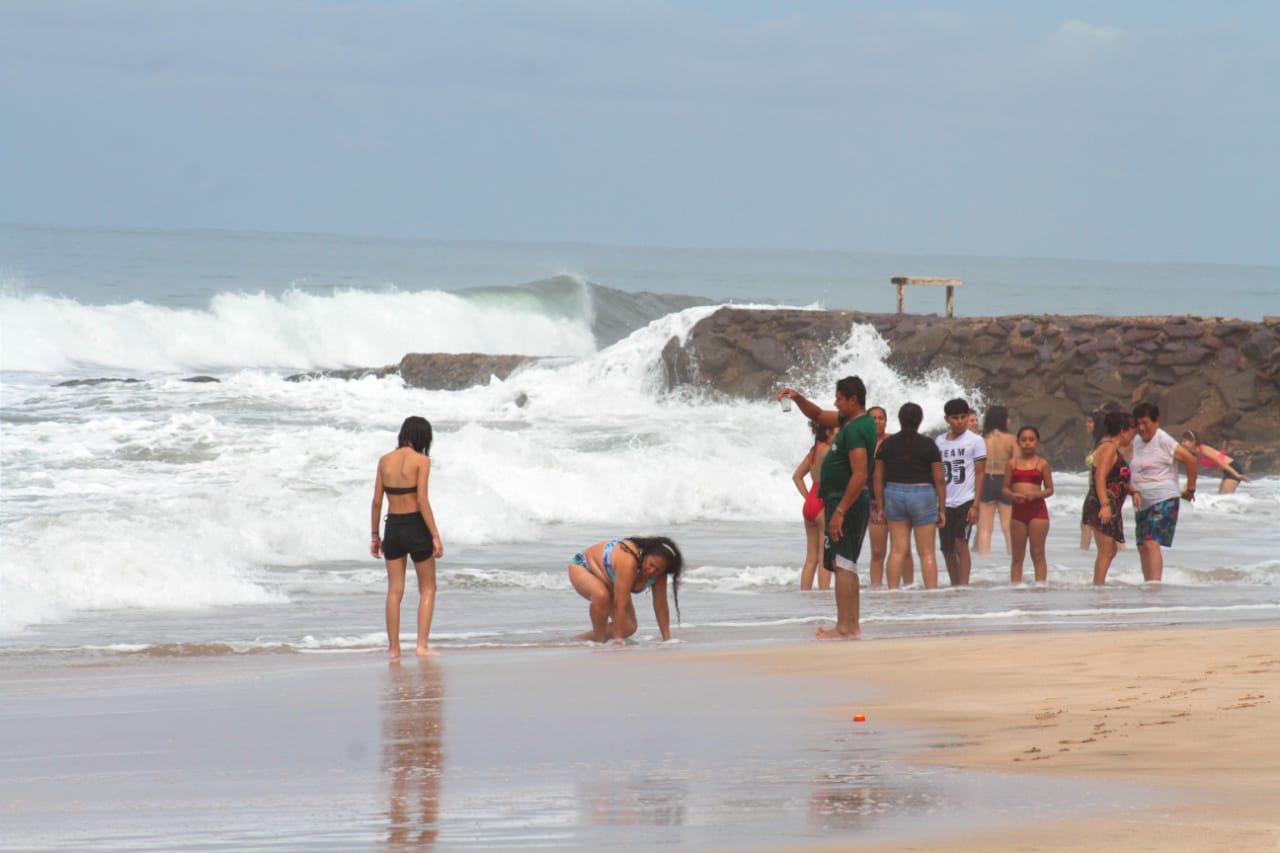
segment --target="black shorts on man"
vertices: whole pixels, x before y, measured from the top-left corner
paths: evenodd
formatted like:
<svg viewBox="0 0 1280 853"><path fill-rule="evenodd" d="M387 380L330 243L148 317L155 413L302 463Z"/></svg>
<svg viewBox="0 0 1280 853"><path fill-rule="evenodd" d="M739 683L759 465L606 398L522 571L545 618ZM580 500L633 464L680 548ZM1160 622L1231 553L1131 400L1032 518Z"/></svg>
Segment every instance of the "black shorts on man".
<svg viewBox="0 0 1280 853"><path fill-rule="evenodd" d="M941 549L945 555L955 553L957 543L963 541L968 544L971 526L968 520L968 514L974 502L970 500L956 507L945 507L945 523L940 531L940 539Z"/></svg>

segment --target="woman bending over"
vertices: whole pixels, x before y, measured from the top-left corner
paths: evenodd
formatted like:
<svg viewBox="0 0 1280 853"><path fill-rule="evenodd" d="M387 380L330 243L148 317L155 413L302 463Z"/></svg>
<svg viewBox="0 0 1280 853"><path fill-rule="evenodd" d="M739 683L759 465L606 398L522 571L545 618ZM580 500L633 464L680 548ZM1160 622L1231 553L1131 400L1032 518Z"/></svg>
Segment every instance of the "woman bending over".
<svg viewBox="0 0 1280 853"><path fill-rule="evenodd" d="M591 630L574 638L602 643L609 640L620 642L636 633L638 623L631 597L652 589L654 614L663 640L671 640L667 592L669 578L678 615L678 591L683 564L682 554L674 542L666 537L633 537L598 542L575 555L567 568L573 588L589 602Z"/></svg>

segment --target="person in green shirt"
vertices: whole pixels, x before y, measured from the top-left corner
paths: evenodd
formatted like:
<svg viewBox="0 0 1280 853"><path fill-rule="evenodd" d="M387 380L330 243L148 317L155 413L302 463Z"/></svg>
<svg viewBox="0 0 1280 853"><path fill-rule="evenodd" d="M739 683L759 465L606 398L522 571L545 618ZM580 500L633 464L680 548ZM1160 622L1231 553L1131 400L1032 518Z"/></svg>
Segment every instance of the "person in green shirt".
<svg viewBox="0 0 1280 853"><path fill-rule="evenodd" d="M866 387L859 377L849 376L836 383L835 410L823 410L791 388L785 388L777 393L778 399L789 398L807 418L820 424L838 427L838 432L822 465L820 479L828 526L824 543L823 566L835 572L835 594L837 609L837 625L832 629L819 629L816 636L821 639L854 639L860 636L860 587L856 566L870 518L869 471L874 456L877 435L874 421L866 411Z"/></svg>

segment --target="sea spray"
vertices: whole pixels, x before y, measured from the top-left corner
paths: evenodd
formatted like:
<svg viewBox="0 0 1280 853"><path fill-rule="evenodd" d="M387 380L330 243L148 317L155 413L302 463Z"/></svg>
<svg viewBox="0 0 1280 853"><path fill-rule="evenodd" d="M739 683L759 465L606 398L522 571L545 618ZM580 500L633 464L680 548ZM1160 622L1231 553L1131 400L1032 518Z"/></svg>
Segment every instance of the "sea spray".
<svg viewBox="0 0 1280 853"><path fill-rule="evenodd" d="M152 373L277 368L374 366L397 363L406 352L471 352L537 355L585 355L596 348L589 326L580 320L543 313L532 307L477 302L443 291L408 292L341 290L323 296L292 289L280 295L223 293L215 296L206 310L171 308L136 302L113 305L85 305L70 299L42 296L0 296L0 339L4 340L3 367L6 371L55 372L96 369Z"/></svg>
<svg viewBox="0 0 1280 853"><path fill-rule="evenodd" d="M573 360L531 365L506 379L458 392L408 389L396 378L288 383L277 372L246 368L223 374L219 384L192 385L167 377L128 386L51 388L47 377L3 377L5 503L0 509L0 631L11 632L90 611L110 624L109 609L156 614L226 608L252 626L254 608L309 626L294 636L368 636L369 630L318 632L308 602L353 599L348 607L376 623L385 569L367 554L369 507L376 458L392 448L399 423L408 414L425 414L436 427L430 494L447 552L440 569L442 623L491 628L514 618L531 631L530 600L552 609L540 620L558 631L581 619L563 571L569 555L599 537L676 530L691 556L685 616L696 622L699 596L732 614L726 595L764 601L765 619L793 608L769 597L789 595L787 549L803 557L799 499L789 476L812 442L801 415L781 413L771 399L741 400L666 386L660 355L671 338L681 341L714 307L698 307L657 319L613 346ZM1165 572L1171 587L1274 589L1280 570L1254 551L1280 503L1280 482L1251 482L1235 496L1208 495L1187 510ZM903 378L884 363L888 349L872 328L854 325L827 362L801 378L806 395L828 408L837 377L856 372L868 384L869 402L895 412L908 399L923 405L927 425L940 430L943 401L973 394L945 373ZM1062 474L1050 506L1057 535L1073 534L1085 479ZM1087 558L1054 544L1050 582L1091 595ZM1212 519L1213 535L1247 544L1231 558L1200 559L1195 530ZM1008 567L977 561L975 595L999 584ZM951 598L918 598L926 616ZM1116 590L1132 584L1132 571L1116 566ZM801 602L810 609L830 604L826 596ZM171 632L185 642L186 616ZM262 631L268 644L284 641L273 631ZM243 634L202 639L244 640Z"/></svg>

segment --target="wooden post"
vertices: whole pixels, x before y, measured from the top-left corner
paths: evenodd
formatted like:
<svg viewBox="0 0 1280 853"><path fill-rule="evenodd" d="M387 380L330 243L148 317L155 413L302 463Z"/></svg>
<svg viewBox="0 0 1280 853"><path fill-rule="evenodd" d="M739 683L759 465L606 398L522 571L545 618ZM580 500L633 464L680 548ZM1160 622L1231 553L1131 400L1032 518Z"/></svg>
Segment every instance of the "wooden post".
<svg viewBox="0 0 1280 853"><path fill-rule="evenodd" d="M916 277L896 276L891 278L891 283L897 287L897 306L899 316L905 312L904 303L905 288L907 285L946 286L946 302L945 309L947 318L954 318L955 289L963 285L962 280L957 279L930 277Z"/></svg>

